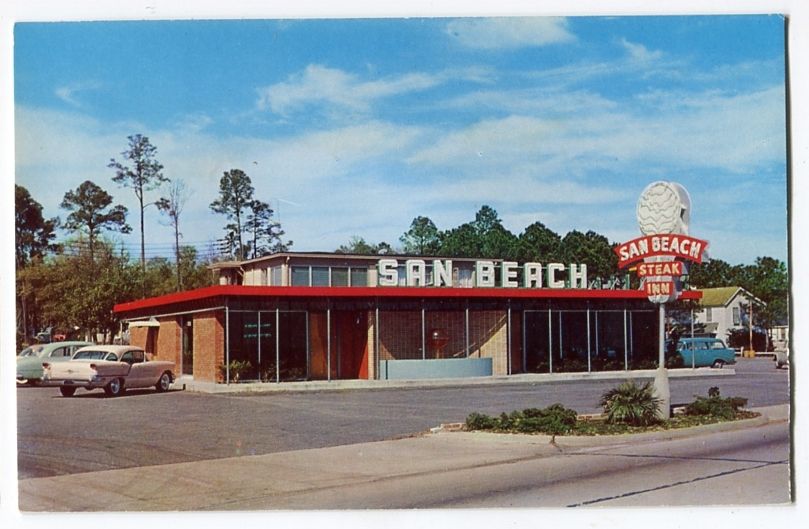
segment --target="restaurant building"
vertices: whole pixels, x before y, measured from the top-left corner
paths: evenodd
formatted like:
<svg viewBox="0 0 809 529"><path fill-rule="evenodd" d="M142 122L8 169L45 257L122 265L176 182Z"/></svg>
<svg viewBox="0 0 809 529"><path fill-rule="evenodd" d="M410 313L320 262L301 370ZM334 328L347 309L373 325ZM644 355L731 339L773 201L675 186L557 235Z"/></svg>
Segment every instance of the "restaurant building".
<svg viewBox="0 0 809 529"><path fill-rule="evenodd" d="M212 265L218 285L116 305L114 311L128 327L132 344L141 346L158 359L175 361L178 375L202 382L230 383L252 381L272 382L349 379L414 379L509 375L523 373L587 372L649 368L657 357L658 312L643 290L629 289L627 280L604 285L588 280L586 264L518 263L494 259L361 255L291 252L240 262L223 262ZM685 291L681 298L699 300L699 291Z"/></svg>

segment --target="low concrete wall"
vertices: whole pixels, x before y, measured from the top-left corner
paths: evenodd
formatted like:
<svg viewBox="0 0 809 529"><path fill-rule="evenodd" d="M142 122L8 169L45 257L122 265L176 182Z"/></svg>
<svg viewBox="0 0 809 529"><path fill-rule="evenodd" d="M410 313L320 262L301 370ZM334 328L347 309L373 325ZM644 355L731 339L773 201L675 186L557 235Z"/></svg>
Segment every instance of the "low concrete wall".
<svg viewBox="0 0 809 529"><path fill-rule="evenodd" d="M380 361L380 379L389 380L407 380L472 377L481 376L493 376L492 358L458 358L453 359L407 360L386 360Z"/></svg>

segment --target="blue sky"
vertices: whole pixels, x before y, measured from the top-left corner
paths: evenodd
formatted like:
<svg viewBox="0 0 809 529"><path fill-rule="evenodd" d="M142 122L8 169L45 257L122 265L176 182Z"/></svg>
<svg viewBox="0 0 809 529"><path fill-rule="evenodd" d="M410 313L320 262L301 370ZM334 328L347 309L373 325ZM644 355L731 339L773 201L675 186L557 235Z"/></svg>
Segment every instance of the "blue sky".
<svg viewBox="0 0 809 529"><path fill-rule="evenodd" d="M44 205L46 215L66 217L58 207L65 192L90 178L130 209L130 225L138 224L134 192L115 186L107 162L126 148L126 137L137 132L151 137L168 177L185 181L194 191L180 220L184 241L203 249L222 234L226 219L210 211L222 172L239 167L252 177L257 197L273 204L295 250L332 250L355 235L396 244L415 216L427 215L443 230L473 219L480 205L491 204L514 234L538 220L562 235L573 229L598 231L616 243L638 236L634 206L644 186L659 179L681 182L692 196L691 234L711 241L710 255L734 263L750 263L759 255L787 258L786 133L784 75L784 22L780 16L720 16L472 18L34 23L19 23L15 29L16 180ZM153 207L148 209L146 230L148 255L169 253L173 233ZM138 253L138 236L123 237L134 256Z"/></svg>

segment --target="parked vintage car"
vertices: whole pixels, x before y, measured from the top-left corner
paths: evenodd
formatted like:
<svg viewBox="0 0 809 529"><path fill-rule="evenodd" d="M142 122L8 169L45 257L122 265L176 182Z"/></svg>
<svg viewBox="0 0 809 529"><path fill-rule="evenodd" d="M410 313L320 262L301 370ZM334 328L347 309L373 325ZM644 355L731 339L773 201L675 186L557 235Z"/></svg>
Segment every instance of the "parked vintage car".
<svg viewBox="0 0 809 529"><path fill-rule="evenodd" d="M77 350L92 344L91 342L83 341L65 341L45 344L39 344L26 348L17 356L16 365L16 379L19 384L27 383L33 385L37 385L41 381L43 374L42 362L48 362L52 363L59 362L68 361Z"/></svg>
<svg viewBox="0 0 809 529"><path fill-rule="evenodd" d="M103 388L107 396L119 396L127 389L153 387L159 392L167 391L174 379L174 363L167 361L155 361L147 360L145 352L140 348L132 346L90 346L79 349L68 362L54 363L44 363L43 385L59 387L62 395L66 397L73 396L77 388L92 389Z"/></svg>
<svg viewBox="0 0 809 529"><path fill-rule="evenodd" d="M734 364L736 361L736 355L735 350L728 348L722 340L717 338L700 337L688 338L680 338L677 344L676 351L682 358L684 367L703 367L710 366L716 368L721 368L727 364Z"/></svg>

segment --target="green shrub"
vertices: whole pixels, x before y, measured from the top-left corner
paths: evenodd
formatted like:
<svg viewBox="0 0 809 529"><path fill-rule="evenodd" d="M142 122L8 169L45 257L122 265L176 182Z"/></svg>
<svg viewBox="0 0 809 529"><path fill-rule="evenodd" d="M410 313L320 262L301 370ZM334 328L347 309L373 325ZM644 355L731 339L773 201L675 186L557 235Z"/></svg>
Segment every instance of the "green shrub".
<svg viewBox="0 0 809 529"><path fill-rule="evenodd" d="M250 370L252 366L249 361L232 360L228 365L220 365L219 367L223 380L227 377L228 366L229 366L230 376L230 381L234 382L238 382L241 377Z"/></svg>
<svg viewBox="0 0 809 529"><path fill-rule="evenodd" d="M684 362L683 357L679 354L674 354L667 357L665 363L666 368L680 368L684 367Z"/></svg>
<svg viewBox="0 0 809 529"><path fill-rule="evenodd" d="M735 418L739 410L747 405L747 398L737 397L733 397L725 398L721 397L718 387L711 387L708 392L708 397L695 396L695 401L687 405L684 410L685 415L696 416L709 416L729 420Z"/></svg>
<svg viewBox="0 0 809 529"><path fill-rule="evenodd" d="M498 420L487 415L475 412L473 412L466 418L466 428L472 430L491 430L496 428L498 424Z"/></svg>
<svg viewBox="0 0 809 529"><path fill-rule="evenodd" d="M558 403L556 403L542 409L530 408L523 410L522 414L523 418L517 426L517 430L524 433L544 433L553 435L557 435L567 433L576 426L577 414L575 410L569 409Z"/></svg>
<svg viewBox="0 0 809 529"><path fill-rule="evenodd" d="M631 368L637 370L657 369L657 364L656 360L651 359L647 358L637 359L632 362Z"/></svg>
<svg viewBox="0 0 809 529"><path fill-rule="evenodd" d="M603 394L600 403L607 415L607 423L622 423L634 426L647 426L659 422L658 409L661 399L654 396L652 384L648 382L639 387L634 381L627 381Z"/></svg>
<svg viewBox="0 0 809 529"><path fill-rule="evenodd" d="M471 413L466 420L466 425L468 430L483 430L514 431L524 433L543 433L553 435L563 434L568 432L576 426L577 411L566 408L558 403L542 409L534 408L529 408L522 411L504 412L497 418L478 413Z"/></svg>
<svg viewBox="0 0 809 529"><path fill-rule="evenodd" d="M574 357L569 357L555 361L553 366L554 372L587 372L587 362Z"/></svg>

